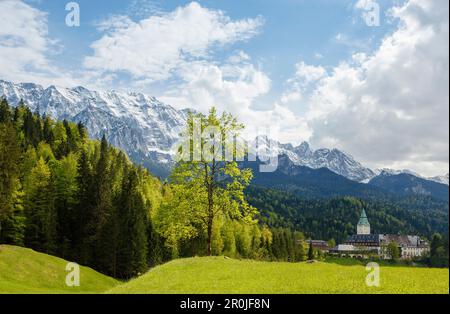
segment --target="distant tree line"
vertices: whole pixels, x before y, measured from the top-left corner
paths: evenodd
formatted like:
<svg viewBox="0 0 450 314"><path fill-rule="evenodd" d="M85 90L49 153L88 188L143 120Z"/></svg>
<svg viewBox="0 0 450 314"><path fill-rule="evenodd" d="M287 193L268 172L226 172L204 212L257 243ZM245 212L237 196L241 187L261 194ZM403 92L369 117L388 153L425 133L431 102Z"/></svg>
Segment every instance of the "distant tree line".
<svg viewBox="0 0 450 314"><path fill-rule="evenodd" d="M320 198L310 199L297 196L287 192L254 186L250 186L246 192L249 203L259 209L260 213L259 221L266 224L270 227L280 227L303 231L307 237L324 240L335 239L337 243L341 243L356 232L356 226L362 208L365 208L370 219L371 229L374 233L407 234L415 234L431 240L433 233L448 234L448 203L423 197L412 197L404 198L395 203L386 199L357 199L353 197Z"/></svg>

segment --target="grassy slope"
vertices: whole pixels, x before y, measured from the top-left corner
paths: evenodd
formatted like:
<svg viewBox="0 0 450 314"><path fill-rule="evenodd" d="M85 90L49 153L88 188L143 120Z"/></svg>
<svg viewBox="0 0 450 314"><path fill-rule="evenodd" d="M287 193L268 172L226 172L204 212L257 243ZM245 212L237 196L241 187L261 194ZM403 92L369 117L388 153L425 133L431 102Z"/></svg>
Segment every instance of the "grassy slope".
<svg viewBox="0 0 450 314"><path fill-rule="evenodd" d="M0 245L0 293L98 293L103 292L120 283L116 280L101 274L87 267L81 267L80 272L80 287L66 287L65 280L67 273L65 267L68 262L62 259L33 251L33 250L12 246Z"/></svg>
<svg viewBox="0 0 450 314"><path fill-rule="evenodd" d="M357 265L349 266L325 263L306 264L274 263L232 260L221 257L196 258L176 260L156 268L141 277L116 287L108 292L113 293L240 293L253 294L266 293L270 294L283 293L399 293L449 293L449 269L438 269L403 267L381 267L381 285L378 289L366 287L365 280L367 273L364 266Z"/></svg>

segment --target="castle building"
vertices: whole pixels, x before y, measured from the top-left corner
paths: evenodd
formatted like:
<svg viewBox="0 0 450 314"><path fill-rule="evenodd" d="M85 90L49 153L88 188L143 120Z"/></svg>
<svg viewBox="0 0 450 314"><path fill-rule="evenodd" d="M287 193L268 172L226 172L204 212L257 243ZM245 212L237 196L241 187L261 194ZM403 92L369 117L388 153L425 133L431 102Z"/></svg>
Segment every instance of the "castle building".
<svg viewBox="0 0 450 314"><path fill-rule="evenodd" d="M342 256L357 257L366 257L369 255L377 255L381 258L387 259L391 257L387 255L387 246L391 243L397 243L402 259L410 259L423 256L429 252L430 248L429 244L418 236L412 235L373 234L371 234L370 224L364 208L361 213L360 218L357 224L357 232L355 235L351 235L344 244L341 244L330 250L331 253L338 254Z"/></svg>

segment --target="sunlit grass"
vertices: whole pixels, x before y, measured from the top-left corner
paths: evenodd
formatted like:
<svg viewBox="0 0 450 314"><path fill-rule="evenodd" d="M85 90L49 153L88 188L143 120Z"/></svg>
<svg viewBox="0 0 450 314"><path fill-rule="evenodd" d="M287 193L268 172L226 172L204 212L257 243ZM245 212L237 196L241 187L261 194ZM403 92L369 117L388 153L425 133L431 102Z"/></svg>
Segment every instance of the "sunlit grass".
<svg viewBox="0 0 450 314"><path fill-rule="evenodd" d="M39 253L29 249L13 246L0 245L0 293L31 293L35 294L60 293L100 293L113 287L120 283L114 279L103 275L89 268L85 267L80 268L80 287L67 287L65 278L68 273L65 269L68 261L48 255Z"/></svg>
<svg viewBox="0 0 450 314"><path fill-rule="evenodd" d="M364 281L368 273L364 266L358 265L347 266L329 263L297 263L299 264L232 260L221 257L195 258L177 260L156 268L141 277L111 289L109 293L160 293L169 294L182 293L243 294L294 294L317 293L321 294L338 293L344 294L359 293L421 293L432 294L437 293L444 294L449 292L449 269L435 269L425 268L381 266L381 278L380 287L368 287Z"/></svg>

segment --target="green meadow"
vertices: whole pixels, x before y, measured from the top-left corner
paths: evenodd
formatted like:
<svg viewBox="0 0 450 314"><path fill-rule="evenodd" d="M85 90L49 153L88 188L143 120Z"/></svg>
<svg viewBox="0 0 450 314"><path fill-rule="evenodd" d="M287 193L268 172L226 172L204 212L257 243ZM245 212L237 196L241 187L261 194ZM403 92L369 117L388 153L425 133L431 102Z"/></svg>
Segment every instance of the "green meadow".
<svg viewBox="0 0 450 314"><path fill-rule="evenodd" d="M155 268L143 276L112 289L108 293L151 293L178 294L191 293L200 294L204 293L221 294L351 294L359 293L368 294L406 294L410 293L443 294L449 293L449 269L438 269L390 266L380 266L380 287L368 287L364 281L368 273L363 265L340 265L333 263L278 263L228 259L221 257L210 258L193 258L176 260L164 265Z"/></svg>
<svg viewBox="0 0 450 314"><path fill-rule="evenodd" d="M385 293L406 294L410 293L449 294L449 270L401 266L380 266L380 287L369 287L364 283L368 273L363 265L354 264L344 265L323 262L311 263L280 263L230 259L222 257L210 257L179 259L157 267L138 278L122 283L86 267L81 267L80 287L66 287L65 282L67 261L28 249L2 245L0 249L0 293L83 293L146 294L200 294L204 293L221 294L315 294L350 294L354 293L375 294Z"/></svg>
<svg viewBox="0 0 450 314"><path fill-rule="evenodd" d="M119 284L119 281L99 273L90 268L84 267L80 267L80 287L67 287L65 278L68 273L65 269L68 261L55 257L33 251L34 250L14 246L0 245L0 294L18 294L22 293L37 294L47 294L96 293L101 293Z"/></svg>

